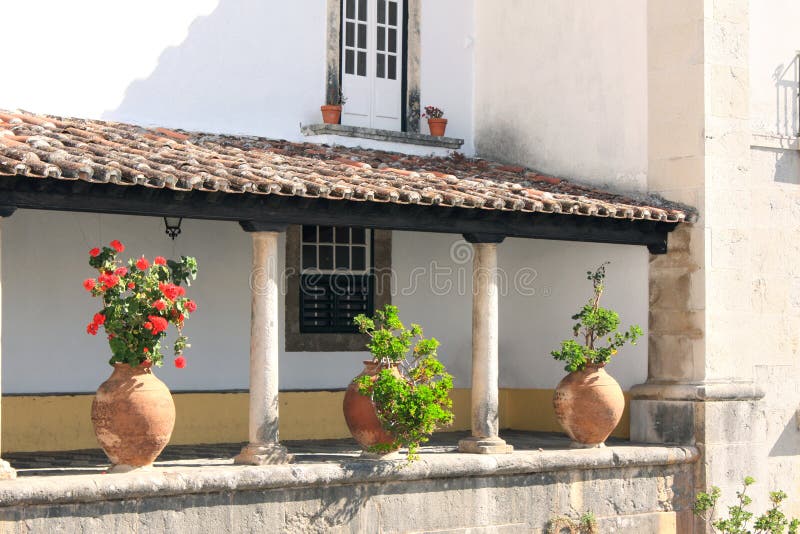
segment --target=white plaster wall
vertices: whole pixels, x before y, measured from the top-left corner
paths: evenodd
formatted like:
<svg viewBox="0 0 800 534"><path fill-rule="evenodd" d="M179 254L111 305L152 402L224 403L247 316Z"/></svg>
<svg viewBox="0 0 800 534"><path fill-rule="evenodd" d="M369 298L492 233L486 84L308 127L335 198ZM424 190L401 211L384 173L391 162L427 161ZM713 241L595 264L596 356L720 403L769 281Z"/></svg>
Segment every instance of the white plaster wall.
<svg viewBox="0 0 800 534"><path fill-rule="evenodd" d="M197 256L199 276L188 292L200 307L184 329L193 344L186 354L188 365L183 371L173 368L170 357L157 373L174 390L246 389L248 382L251 242L247 234L234 223L183 220L183 232L173 243L164 235L162 219L20 210L3 223L3 355L2 382L3 393L91 392L111 373L107 363L110 354L104 337L87 335L84 328L101 303L82 288L81 281L95 273L87 264L89 248L118 237L127 247L124 257L131 255ZM553 387L563 375L562 366L548 355L570 331L571 317L588 297L589 284L584 271L610 259L607 304L620 310L625 324L646 324L647 305L646 252L643 248L510 239L500 245L499 265L509 276L508 291L501 295L501 387ZM469 386L471 373L471 261L459 255L470 248L455 235L397 232L393 233L393 261L396 272L394 300L406 322L420 322L428 335L441 339L441 356L461 387ZM364 353L286 353L281 350L280 381L282 389L342 388L360 371ZM646 375L646 343L621 352L609 368L625 388L643 381ZM534 292L533 296L518 293L518 287ZM281 333L283 329L283 302L281 298Z"/></svg>
<svg viewBox="0 0 800 534"><path fill-rule="evenodd" d="M610 186L619 190L645 190L648 161L647 146L647 77L646 2L639 0L566 0L555 2L548 0L504 0L499 2L478 2L476 11L475 78L476 151L480 155L526 165L547 173Z"/></svg>
<svg viewBox="0 0 800 534"><path fill-rule="evenodd" d="M798 101L797 97L800 68L798 57L800 53L800 34L797 30L797 22L800 18L800 3L792 0L772 0L768 2L751 1L750 16L750 112L753 133L796 137L800 127L798 123Z"/></svg>
<svg viewBox="0 0 800 534"><path fill-rule="evenodd" d="M15 82L0 84L0 107L92 118L100 118L205 131L250 134L281 138L300 139L299 123L320 122L319 107L324 99L325 45L325 0L296 0L288 3L275 0L145 0L133 2L35 0L0 3L0 20L19 22L5 24L4 37L8 42L25 43L23 54L4 54L4 69Z"/></svg>
<svg viewBox="0 0 800 534"><path fill-rule="evenodd" d="M421 23L421 111L430 104L444 110L448 122L446 136L465 139L462 151L470 155L474 153L473 124L474 50L474 25L475 5L474 0L438 0L422 2ZM422 118L420 126L422 133L429 133L427 121Z"/></svg>

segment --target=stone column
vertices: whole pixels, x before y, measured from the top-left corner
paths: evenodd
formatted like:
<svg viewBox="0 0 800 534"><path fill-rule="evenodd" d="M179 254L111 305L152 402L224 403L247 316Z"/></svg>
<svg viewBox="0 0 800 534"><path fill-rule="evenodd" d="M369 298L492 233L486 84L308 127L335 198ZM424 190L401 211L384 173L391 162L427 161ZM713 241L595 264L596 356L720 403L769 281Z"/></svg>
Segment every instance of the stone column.
<svg viewBox="0 0 800 534"><path fill-rule="evenodd" d="M3 460L0 460L0 480L4 480L16 478L16 471L11 467L9 463ZM15 211L15 208L4 207L0 207L0 233L2 229L2 219L8 217ZM2 274L0 271L0 314L2 309ZM0 317L0 325L2 325L1 315Z"/></svg>
<svg viewBox="0 0 800 534"><path fill-rule="evenodd" d="M489 236L469 234L464 236L467 241L473 244L474 257L473 263L472 359L471 419L472 437L459 441L459 451L469 453L500 454L512 452L513 448L499 437L499 378L498 350L499 312L499 295L497 265L497 244L503 241L503 236Z"/></svg>
<svg viewBox="0 0 800 534"><path fill-rule="evenodd" d="M249 406L249 442L234 460L236 464L262 465L288 463L292 458L278 440L279 419L278 415L279 399L279 304L278 247L279 237L285 227L243 221L242 227L251 234L253 242L253 265L250 281L252 297L251 306L250 371Z"/></svg>

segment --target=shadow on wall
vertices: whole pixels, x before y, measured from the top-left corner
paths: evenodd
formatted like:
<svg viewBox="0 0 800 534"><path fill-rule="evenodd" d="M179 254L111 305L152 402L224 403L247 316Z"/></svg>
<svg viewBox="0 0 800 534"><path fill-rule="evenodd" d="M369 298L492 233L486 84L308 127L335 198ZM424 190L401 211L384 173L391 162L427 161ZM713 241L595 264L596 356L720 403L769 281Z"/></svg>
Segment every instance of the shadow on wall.
<svg viewBox="0 0 800 534"><path fill-rule="evenodd" d="M769 150L775 153L775 165L774 180L775 182L791 184L800 184L800 153L793 150Z"/></svg>
<svg viewBox="0 0 800 534"><path fill-rule="evenodd" d="M132 82L126 89L124 98L118 107L103 114L104 119L203 131L280 137L299 136L299 123L317 120L319 106L324 96L324 65L325 9L323 0L298 0L288 3L275 0L220 0L214 11L193 21L186 38L180 45L167 48L160 55L157 66L149 77Z"/></svg>
<svg viewBox="0 0 800 534"><path fill-rule="evenodd" d="M796 417L792 417L776 441L769 453L769 457L792 456L800 455L800 431L798 428L798 422Z"/></svg>
<svg viewBox="0 0 800 534"><path fill-rule="evenodd" d="M797 54L789 64L781 64L776 67L773 76L775 87L776 110L775 125L775 132L779 135L793 137L797 135L800 130L800 120L798 104L798 91L800 91L800 54Z"/></svg>

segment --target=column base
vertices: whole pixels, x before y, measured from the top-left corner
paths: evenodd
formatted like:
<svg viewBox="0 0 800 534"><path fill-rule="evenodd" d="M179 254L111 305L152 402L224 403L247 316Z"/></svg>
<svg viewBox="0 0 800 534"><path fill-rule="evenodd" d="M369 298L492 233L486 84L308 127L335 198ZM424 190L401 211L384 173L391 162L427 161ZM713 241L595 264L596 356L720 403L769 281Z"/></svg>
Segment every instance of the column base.
<svg viewBox="0 0 800 534"><path fill-rule="evenodd" d="M508 444L502 439L498 437L471 437L460 440L458 446L458 451L463 453L484 454L508 454L513 452L513 446Z"/></svg>
<svg viewBox="0 0 800 534"><path fill-rule="evenodd" d="M16 470L12 468L8 462L0 459L0 480L4 480L15 479L17 476Z"/></svg>
<svg viewBox="0 0 800 534"><path fill-rule="evenodd" d="M234 464L239 465L274 465L291 463L293 460L293 455L289 454L286 448L278 443L272 443L270 444L248 444L242 450L234 459Z"/></svg>

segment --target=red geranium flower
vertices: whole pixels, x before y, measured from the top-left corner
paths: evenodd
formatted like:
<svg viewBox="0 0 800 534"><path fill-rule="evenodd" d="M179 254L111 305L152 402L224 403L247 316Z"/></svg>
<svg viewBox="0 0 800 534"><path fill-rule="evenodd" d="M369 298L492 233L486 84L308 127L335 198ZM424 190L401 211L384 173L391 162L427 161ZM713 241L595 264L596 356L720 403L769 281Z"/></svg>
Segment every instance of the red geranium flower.
<svg viewBox="0 0 800 534"><path fill-rule="evenodd" d="M146 347L144 347L143 350L144 353L148 353L150 352L148 348Z"/></svg>
<svg viewBox="0 0 800 534"><path fill-rule="evenodd" d="M103 325L105 323L106 319L105 315L104 315L100 313L96 313L93 318L93 323L99 326L99 325Z"/></svg>
<svg viewBox="0 0 800 534"><path fill-rule="evenodd" d="M128 273L128 269L125 267L118 267L114 272L116 275L121 276L126 276Z"/></svg>
<svg viewBox="0 0 800 534"><path fill-rule="evenodd" d="M96 247L89 251L90 256L95 257L99 255L100 253L100 249Z"/></svg>
<svg viewBox="0 0 800 534"><path fill-rule="evenodd" d="M153 307L160 311L162 311L166 308L166 304L162 300L158 300L153 303Z"/></svg>
<svg viewBox="0 0 800 534"><path fill-rule="evenodd" d="M188 300L185 304L185 306L186 310L190 313L192 313L196 311L197 307L196 303L192 300Z"/></svg>
<svg viewBox="0 0 800 534"><path fill-rule="evenodd" d="M86 332L92 335L96 335L98 332L99 326L95 323L90 323L87 327Z"/></svg>
<svg viewBox="0 0 800 534"><path fill-rule="evenodd" d="M119 253L123 252L125 248L123 244L118 240L114 239L116 240L111 241L110 245L115 251Z"/></svg>
<svg viewBox="0 0 800 534"><path fill-rule="evenodd" d="M165 295L165 297L171 301L173 301L182 294L185 294L185 290L179 286L171 283L166 283L160 282L159 287L160 291Z"/></svg>
<svg viewBox="0 0 800 534"><path fill-rule="evenodd" d="M91 291L95 288L96 283L95 279L89 278L91 279L87 279L83 282L83 286L87 291Z"/></svg>
<svg viewBox="0 0 800 534"><path fill-rule="evenodd" d="M164 257L158 256L154 258L154 264L157 265L166 265L166 260Z"/></svg>
<svg viewBox="0 0 800 534"><path fill-rule="evenodd" d="M148 318L150 323L152 323L151 327L151 331L153 335L157 335L160 333L165 331L168 327L168 321L164 318L159 316L151 315Z"/></svg>
<svg viewBox="0 0 800 534"><path fill-rule="evenodd" d="M143 327L147 330L151 330L153 327L153 323L148 321L143 324Z"/></svg>
<svg viewBox="0 0 800 534"><path fill-rule="evenodd" d="M113 287L118 283L120 279L117 275L107 273L103 273L98 277L98 281L102 284L104 291Z"/></svg>
<svg viewBox="0 0 800 534"><path fill-rule="evenodd" d="M150 265L148 260L143 256L141 258L137 260L135 264L138 269L142 270L146 270L149 266Z"/></svg>
<svg viewBox="0 0 800 534"><path fill-rule="evenodd" d="M174 363L175 367L179 369L181 369L185 368L186 364L186 359L182 356L178 356L180 357L175 358Z"/></svg>
<svg viewBox="0 0 800 534"><path fill-rule="evenodd" d="M129 282L127 286L129 290L135 288L135 283L133 282Z"/></svg>

